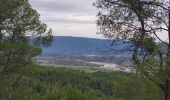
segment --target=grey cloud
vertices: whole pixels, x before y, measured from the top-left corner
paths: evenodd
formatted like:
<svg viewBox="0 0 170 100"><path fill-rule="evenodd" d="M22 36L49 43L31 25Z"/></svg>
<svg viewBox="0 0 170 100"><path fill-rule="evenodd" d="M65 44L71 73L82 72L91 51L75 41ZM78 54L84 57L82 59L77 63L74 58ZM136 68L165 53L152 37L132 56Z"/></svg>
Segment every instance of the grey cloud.
<svg viewBox="0 0 170 100"><path fill-rule="evenodd" d="M47 23L50 28L52 28L55 33L61 35L61 34L77 36L81 35L83 36L90 37L88 36L95 37L96 35L96 30L95 17L97 12L95 8L95 7L92 6L92 3L96 1L94 0L29 0L33 8L34 8L40 13L41 17L40 17L43 22ZM75 33L79 33L80 34L75 34ZM68 25L70 26L67 26Z"/></svg>
<svg viewBox="0 0 170 100"><path fill-rule="evenodd" d="M51 2L47 0L31 0L31 4L39 9L46 11L62 12L69 13L74 13L89 14L95 14L96 12L95 8L92 7L93 0L56 0Z"/></svg>
<svg viewBox="0 0 170 100"><path fill-rule="evenodd" d="M44 21L48 22L61 23L72 23L77 24L75 23L80 24L95 24L95 21L85 21L81 20L69 19L59 18L61 19L55 18L56 19L52 18L54 19L44 19Z"/></svg>

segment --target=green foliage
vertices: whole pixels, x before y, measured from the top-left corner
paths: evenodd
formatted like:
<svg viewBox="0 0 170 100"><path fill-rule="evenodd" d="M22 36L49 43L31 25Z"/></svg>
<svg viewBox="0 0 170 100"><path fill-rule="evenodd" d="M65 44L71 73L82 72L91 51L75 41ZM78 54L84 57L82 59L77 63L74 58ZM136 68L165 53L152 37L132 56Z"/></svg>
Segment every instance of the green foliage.
<svg viewBox="0 0 170 100"><path fill-rule="evenodd" d="M137 73L139 73L145 77L146 77L161 89L164 91L165 96L168 96L166 98L170 99L169 88L170 84L169 79L170 81L170 66L169 68L170 62L170 48L168 48L168 46L170 47L170 44L161 39L157 34L158 32L162 32L162 33L166 32L170 32L168 23L169 24L168 20L170 20L169 16L170 12L169 7L169 1L165 0L96 0L95 6L99 9L97 24L100 32L102 34L108 38L125 40L131 43L133 46L126 47L125 50L129 50L126 48L130 48L130 51L132 51L132 60ZM159 44L158 45L157 40L159 40Z"/></svg>
<svg viewBox="0 0 170 100"><path fill-rule="evenodd" d="M32 8L28 1L29 0L1 0L0 3L0 79L4 79L9 77L13 75L14 74L20 74L22 75L18 77L20 77L25 73L29 65L33 62L32 59L34 57L41 54L42 51L40 47L43 46L49 46L52 40L52 35L51 37L52 30L50 29L47 33L47 26L39 20L39 16L40 16L37 11ZM17 81L20 78L16 78ZM31 32L31 36L29 35Z"/></svg>
<svg viewBox="0 0 170 100"><path fill-rule="evenodd" d="M116 88L116 98L119 100L163 100L163 92L159 92L161 91L158 87L148 80L142 78L136 77L132 76L134 77L126 77L119 80L118 80ZM120 83L122 84L119 84Z"/></svg>
<svg viewBox="0 0 170 100"><path fill-rule="evenodd" d="M151 82L145 79L141 80L137 78L130 74L122 72L104 72L84 73L86 72L70 69L57 68L49 67L45 67L34 65L29 67L31 71L27 71L19 82L17 86L13 87L13 82L15 81L15 77L18 77L18 75L13 76L8 79L2 80L0 82L0 90L0 99L7 100L12 97L12 100L39 100L37 99L46 100L137 100L163 100L162 97L162 92Z"/></svg>
<svg viewBox="0 0 170 100"><path fill-rule="evenodd" d="M49 30L49 32L46 32L47 26L39 20L39 16L40 16L36 10L32 9L31 5L29 4L28 0L0 0L0 99L3 100L33 100L33 99L37 100L39 96L40 95L35 93L42 91L41 92L45 91L45 87L44 84L40 84L39 81L33 80L32 77L27 77L25 74L32 70L30 67L33 61L33 57L40 55L42 51L40 47L43 46L49 46L52 40L52 35L51 37L52 30ZM31 32L31 36L29 35ZM32 82L34 83L29 83Z"/></svg>

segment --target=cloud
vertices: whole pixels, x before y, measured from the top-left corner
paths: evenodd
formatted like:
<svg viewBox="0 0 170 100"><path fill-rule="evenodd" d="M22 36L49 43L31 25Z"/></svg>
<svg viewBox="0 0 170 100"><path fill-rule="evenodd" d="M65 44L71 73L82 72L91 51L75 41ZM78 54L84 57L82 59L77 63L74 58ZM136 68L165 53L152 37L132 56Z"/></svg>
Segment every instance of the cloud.
<svg viewBox="0 0 170 100"><path fill-rule="evenodd" d="M31 4L39 9L43 10L44 11L54 11L58 12L73 13L79 13L83 14L83 13L87 15L88 14L92 14L96 13L96 11L94 7L93 8L92 3L95 1L91 0L30 0Z"/></svg>
<svg viewBox="0 0 170 100"><path fill-rule="evenodd" d="M94 0L30 0L30 3L32 6L34 8L40 13L41 17L40 17L43 22L47 23L48 26L52 28L55 33L53 34L55 35L59 35L59 34L63 35L63 34L71 36L72 35L77 36L75 35L79 36L79 35L87 37L102 37L97 35L96 34L96 22L95 24L96 19L96 15L97 11L95 7L92 6L92 3L96 1ZM68 27L65 27L66 26ZM59 27L61 28L58 28Z"/></svg>
<svg viewBox="0 0 170 100"><path fill-rule="evenodd" d="M61 23L73 23L78 24L76 23L83 24L95 24L95 22L91 21L78 20L74 19L66 19L64 18L58 19L54 18L56 19L49 19L43 20L47 22Z"/></svg>

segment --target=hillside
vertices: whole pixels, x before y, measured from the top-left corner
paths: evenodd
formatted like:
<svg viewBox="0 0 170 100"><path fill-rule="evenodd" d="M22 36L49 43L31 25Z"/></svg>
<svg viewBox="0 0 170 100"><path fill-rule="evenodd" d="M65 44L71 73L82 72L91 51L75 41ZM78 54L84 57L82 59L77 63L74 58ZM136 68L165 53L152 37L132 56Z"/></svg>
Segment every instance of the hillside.
<svg viewBox="0 0 170 100"><path fill-rule="evenodd" d="M17 79L20 74L12 74L12 76L3 80L1 80L0 85L1 86L0 93L0 100L163 100L163 96L161 91L154 85L149 81L144 79L140 80L132 75L127 73L115 71L112 71L108 72L102 71L91 73L85 73L87 72L77 70L61 68L45 67L36 65L32 65L27 68L27 70L19 81L18 85L13 87L12 83ZM12 99L9 99L9 94ZM145 99L147 98L152 98L150 99ZM136 94L141 94L139 95Z"/></svg>
<svg viewBox="0 0 170 100"><path fill-rule="evenodd" d="M120 50L126 47L127 45L124 44L111 46L112 45L112 41L111 40L101 39L86 38L78 37L69 37L61 36L58 36L54 37L54 38L53 42L50 47L46 48L43 48L44 51L43 54L60 54L77 55L81 56L88 55L100 55L109 54L115 50Z"/></svg>

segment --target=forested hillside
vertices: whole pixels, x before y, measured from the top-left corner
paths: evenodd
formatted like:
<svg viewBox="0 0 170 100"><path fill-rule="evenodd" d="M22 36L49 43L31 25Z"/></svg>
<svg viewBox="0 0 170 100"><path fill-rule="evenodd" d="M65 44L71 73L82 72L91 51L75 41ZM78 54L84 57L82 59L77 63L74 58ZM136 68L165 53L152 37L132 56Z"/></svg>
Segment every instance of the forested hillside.
<svg viewBox="0 0 170 100"><path fill-rule="evenodd" d="M20 80L16 86L12 83L15 82L15 77L19 77L19 74L14 75L14 76L4 80L1 80L0 87L1 85L0 93L1 91L0 98L2 100L10 100L8 99L17 100L40 100L38 99L45 100L163 100L163 95L161 91L154 84L147 80L143 78L137 77L135 75L122 72L115 72L117 71L109 72L99 72L89 73L77 70L60 68L46 67L34 65L30 66L29 71L23 75L21 80Z"/></svg>

